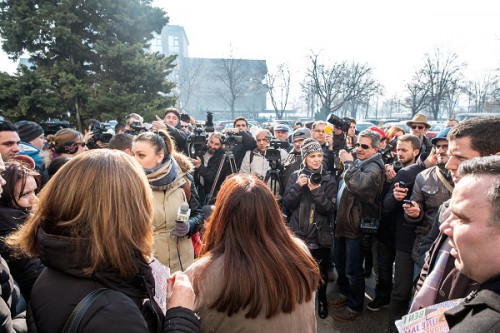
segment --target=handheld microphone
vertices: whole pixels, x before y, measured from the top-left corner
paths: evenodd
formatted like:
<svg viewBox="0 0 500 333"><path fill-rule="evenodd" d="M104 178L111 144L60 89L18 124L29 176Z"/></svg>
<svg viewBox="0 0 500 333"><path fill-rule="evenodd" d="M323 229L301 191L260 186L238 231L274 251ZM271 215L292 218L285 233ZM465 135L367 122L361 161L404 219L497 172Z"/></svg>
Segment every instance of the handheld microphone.
<svg viewBox="0 0 500 333"><path fill-rule="evenodd" d="M190 215L191 211L187 202L184 202L179 206L176 219L177 224L178 223L187 223L189 220Z"/></svg>

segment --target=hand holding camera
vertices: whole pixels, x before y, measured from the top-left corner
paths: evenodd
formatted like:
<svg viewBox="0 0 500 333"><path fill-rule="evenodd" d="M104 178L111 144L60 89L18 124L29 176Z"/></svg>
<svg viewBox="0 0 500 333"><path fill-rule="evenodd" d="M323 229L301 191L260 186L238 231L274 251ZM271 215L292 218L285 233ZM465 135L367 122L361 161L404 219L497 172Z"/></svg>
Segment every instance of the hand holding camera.
<svg viewBox="0 0 500 333"><path fill-rule="evenodd" d="M310 179L306 176L308 175L303 174L299 174L297 181L297 183L298 183L300 187L302 187L307 184L308 184L309 180Z"/></svg>
<svg viewBox="0 0 500 333"><path fill-rule="evenodd" d="M342 148L339 152L339 158L342 163L345 163L347 161L354 161L352 154L343 149Z"/></svg>

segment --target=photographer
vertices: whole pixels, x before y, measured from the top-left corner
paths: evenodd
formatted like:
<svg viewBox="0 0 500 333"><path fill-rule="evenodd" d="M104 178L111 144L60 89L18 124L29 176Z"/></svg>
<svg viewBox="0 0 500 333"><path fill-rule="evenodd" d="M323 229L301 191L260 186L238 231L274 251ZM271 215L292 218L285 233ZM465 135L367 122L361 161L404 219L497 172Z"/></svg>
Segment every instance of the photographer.
<svg viewBox="0 0 500 333"><path fill-rule="evenodd" d="M183 131L180 123L181 117L179 111L175 108L166 108L163 120L156 115L156 121L153 121L151 128L153 130L166 129L171 137L175 142L175 146L177 151L188 155L187 138L188 138L187 134Z"/></svg>
<svg viewBox="0 0 500 333"><path fill-rule="evenodd" d="M281 180L282 184L287 184L290 177L293 172L301 168L302 158L301 153L302 149L301 146L305 139L311 138L311 133L309 129L305 128L299 128L293 131L292 137L293 143L293 148L286 158L287 159L282 160L283 169L281 173ZM281 189L284 193L285 188Z"/></svg>
<svg viewBox="0 0 500 333"><path fill-rule="evenodd" d="M292 146L288 140L289 138L289 128L287 125L283 124L277 124L273 129L274 137L278 140L280 140L284 142L284 143L281 148L285 150L286 152L290 152L292 148Z"/></svg>
<svg viewBox="0 0 500 333"><path fill-rule="evenodd" d="M87 123L86 129L84 131L84 137L88 147L90 149L107 148L110 140L114 134L109 133L109 127L103 124L99 121L95 119L90 119Z"/></svg>
<svg viewBox="0 0 500 333"><path fill-rule="evenodd" d="M241 166L240 173L249 174L255 175L262 180L264 180L269 169L271 169L270 163L268 159L266 159L266 152L269 148L269 146L272 136L268 130L264 129L259 129L255 135L257 143L257 148L253 149L252 151L248 151L245 155ZM280 160L284 160L288 155L285 150L279 149L280 156Z"/></svg>
<svg viewBox="0 0 500 333"><path fill-rule="evenodd" d="M136 113L131 113L125 117L125 131L130 131L131 129L130 123L137 127L142 127L143 125L143 117Z"/></svg>
<svg viewBox="0 0 500 333"><path fill-rule="evenodd" d="M362 235L360 226L362 221L375 220L380 218L380 198L383 184L385 180L383 171L384 167L381 155L377 153L380 142L380 134L370 130L366 130L359 133L358 141L355 145L357 158L355 161L351 153L341 149L338 155L346 170L343 175L343 181L338 193L338 207L335 230L334 255L334 261L338 274L338 285L341 292L329 301L329 305L336 308L331 317L339 321L353 321L360 318L363 310L365 283L363 265Z"/></svg>
<svg viewBox="0 0 500 333"><path fill-rule="evenodd" d="M305 242L309 250L320 266L320 270L323 281L318 290L318 316L324 320L328 315L328 307L326 294L328 277L327 276L330 265L330 256L333 239L333 228L331 224L331 217L335 211L335 201L337 190L337 182L323 166L323 152L319 143L309 137L302 142L301 151L304 168L296 171L290 176L283 198L283 208L291 213L288 225L295 235Z"/></svg>
<svg viewBox="0 0 500 333"><path fill-rule="evenodd" d="M224 133L235 131L234 134L240 136L241 136L241 142L234 147L233 152L238 171L241 167L243 159L247 152L256 148L257 147L255 139L249 131L248 126L247 120L243 117L237 117L233 123L234 129L227 129L223 130L223 134Z"/></svg>
<svg viewBox="0 0 500 333"><path fill-rule="evenodd" d="M195 168L194 176L195 182L201 202L204 203L208 194L209 194L216 176L220 162L224 156L223 144L221 142L222 133L211 133L210 137L206 145L206 150L204 154L200 156L195 156L195 158L190 158L190 160L193 164ZM213 193L217 193L223 180L221 177L218 182Z"/></svg>

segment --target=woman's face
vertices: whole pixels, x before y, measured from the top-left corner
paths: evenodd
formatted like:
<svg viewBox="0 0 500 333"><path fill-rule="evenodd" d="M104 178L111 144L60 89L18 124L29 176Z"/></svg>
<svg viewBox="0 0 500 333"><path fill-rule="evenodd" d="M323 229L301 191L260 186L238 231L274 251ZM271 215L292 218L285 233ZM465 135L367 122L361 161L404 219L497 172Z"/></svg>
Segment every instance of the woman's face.
<svg viewBox="0 0 500 333"><path fill-rule="evenodd" d="M85 140L83 136L79 136L75 141L75 142L78 146L78 150L71 156L75 156L82 153L86 151L88 151L88 147L86 145Z"/></svg>
<svg viewBox="0 0 500 333"><path fill-rule="evenodd" d="M150 142L146 141L137 141L133 143L132 151L136 160L139 162L144 169L152 169L156 167L162 163L164 156L163 152L157 153L154 146Z"/></svg>
<svg viewBox="0 0 500 333"><path fill-rule="evenodd" d="M305 159L305 164L308 169L312 170L316 170L320 168L323 160L323 153L321 152L316 152L308 155Z"/></svg>
<svg viewBox="0 0 500 333"><path fill-rule="evenodd" d="M37 188L37 184L33 176L27 176L26 182L23 191L21 191L22 184L22 180L18 180L15 189L15 197L17 201L19 207L31 209L33 205L37 204L39 200L35 193Z"/></svg>

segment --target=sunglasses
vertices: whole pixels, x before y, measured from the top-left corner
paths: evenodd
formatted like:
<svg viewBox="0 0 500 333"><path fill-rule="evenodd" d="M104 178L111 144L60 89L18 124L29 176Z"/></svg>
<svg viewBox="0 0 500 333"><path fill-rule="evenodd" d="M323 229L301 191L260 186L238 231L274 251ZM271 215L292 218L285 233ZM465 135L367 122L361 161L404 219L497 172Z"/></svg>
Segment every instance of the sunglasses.
<svg viewBox="0 0 500 333"><path fill-rule="evenodd" d="M417 129L422 130L426 127L422 125L412 125L411 127L412 129L416 129L419 128Z"/></svg>
<svg viewBox="0 0 500 333"><path fill-rule="evenodd" d="M181 125L181 128L189 128L189 126L185 125Z"/></svg>
<svg viewBox="0 0 500 333"><path fill-rule="evenodd" d="M449 149L448 148L448 144L443 144L441 145L435 145L433 146L437 149L435 150L438 150L442 148L445 150Z"/></svg>
<svg viewBox="0 0 500 333"><path fill-rule="evenodd" d="M356 148L360 147L365 150L370 149L371 147L365 144L361 144L357 143L354 145Z"/></svg>
<svg viewBox="0 0 500 333"><path fill-rule="evenodd" d="M85 142L77 142L74 144L81 146L83 149L86 145L86 143Z"/></svg>

